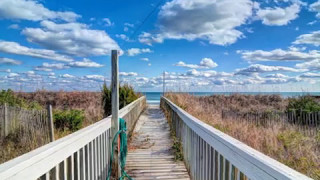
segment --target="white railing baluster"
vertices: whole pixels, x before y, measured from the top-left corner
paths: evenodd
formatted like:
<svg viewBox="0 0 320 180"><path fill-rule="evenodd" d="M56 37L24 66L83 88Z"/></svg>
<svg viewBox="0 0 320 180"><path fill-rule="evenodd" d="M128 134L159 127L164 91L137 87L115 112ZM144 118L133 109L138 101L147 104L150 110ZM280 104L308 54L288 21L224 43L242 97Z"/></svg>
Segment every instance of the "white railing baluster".
<svg viewBox="0 0 320 180"><path fill-rule="evenodd" d="M71 163L70 166L70 176L71 178L69 179L74 180L75 179L74 176L75 175L74 170L75 169L74 166L74 154L72 154L70 158Z"/></svg>
<svg viewBox="0 0 320 180"><path fill-rule="evenodd" d="M90 142L90 171L91 179L94 180L95 180L94 171L95 171L94 168L94 151L93 153L94 149L93 146L94 148L93 142L94 144L94 140Z"/></svg>
<svg viewBox="0 0 320 180"><path fill-rule="evenodd" d="M59 171L60 167L59 169L59 164L55 166L55 180L59 180L60 178L60 172Z"/></svg>
<svg viewBox="0 0 320 180"><path fill-rule="evenodd" d="M96 142L97 146L97 171L98 171L97 175L97 179L100 179L101 177L101 168L100 163L101 159L100 152L101 152L100 147L100 136L98 136L97 139L97 144Z"/></svg>
<svg viewBox="0 0 320 180"><path fill-rule="evenodd" d="M68 177L67 168L68 164L67 166L67 160L66 158L63 162L63 179L66 180Z"/></svg>
<svg viewBox="0 0 320 180"><path fill-rule="evenodd" d="M217 155L218 159L218 165L217 163L218 171L217 172L218 176L218 180L221 180L223 176L222 177L221 170L221 156L218 152L218 157Z"/></svg>
<svg viewBox="0 0 320 180"><path fill-rule="evenodd" d="M77 163L76 172L77 174L76 179L78 180L82 179L79 177L81 177L80 172L81 168L80 159L80 155L81 157L80 152L82 150L78 150L76 153L77 157L76 161Z"/></svg>

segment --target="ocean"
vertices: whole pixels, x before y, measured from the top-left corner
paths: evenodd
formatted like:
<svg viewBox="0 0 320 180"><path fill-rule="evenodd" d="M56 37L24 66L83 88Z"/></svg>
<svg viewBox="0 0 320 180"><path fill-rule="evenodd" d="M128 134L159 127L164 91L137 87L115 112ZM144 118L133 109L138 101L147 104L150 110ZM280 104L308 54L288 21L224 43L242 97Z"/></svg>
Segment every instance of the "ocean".
<svg viewBox="0 0 320 180"><path fill-rule="evenodd" d="M263 95L278 94L282 96L283 97L293 97L297 96L306 95L320 96L320 92L236 92L240 94L255 95L261 94ZM147 103L152 104L159 104L160 102L160 98L162 94L162 92L141 92L146 96L147 102ZM207 96L216 94L220 94L227 95L234 94L234 92L187 92L189 93L198 96Z"/></svg>

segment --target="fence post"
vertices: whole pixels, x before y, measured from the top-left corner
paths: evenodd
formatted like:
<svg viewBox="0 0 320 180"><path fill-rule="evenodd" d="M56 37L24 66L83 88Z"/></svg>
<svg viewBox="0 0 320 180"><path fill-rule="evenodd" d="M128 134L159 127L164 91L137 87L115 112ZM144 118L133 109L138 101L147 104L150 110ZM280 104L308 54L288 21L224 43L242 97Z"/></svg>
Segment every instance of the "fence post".
<svg viewBox="0 0 320 180"><path fill-rule="evenodd" d="M54 133L54 128L53 119L52 110L52 106L49 104L47 108L48 119L49 131L50 135L49 133L50 138L50 142L53 142L55 140Z"/></svg>
<svg viewBox="0 0 320 180"><path fill-rule="evenodd" d="M119 119L118 115L119 107L119 81L118 68L119 70L118 61L118 51L116 50L112 50L112 79L111 83L112 83L111 87L112 91L112 103L111 101L112 109L112 114L111 133L112 131L111 142L119 129ZM115 177L113 178L117 179L121 176L121 172L119 164L119 157L120 153L118 153L118 141L116 141L114 145L115 149L113 151L114 165L112 165L114 171L112 171L116 173L114 175Z"/></svg>
<svg viewBox="0 0 320 180"><path fill-rule="evenodd" d="M8 122L9 124L8 119L8 110L7 103L4 103L4 115L3 130L3 137L5 137L9 134L8 129Z"/></svg>

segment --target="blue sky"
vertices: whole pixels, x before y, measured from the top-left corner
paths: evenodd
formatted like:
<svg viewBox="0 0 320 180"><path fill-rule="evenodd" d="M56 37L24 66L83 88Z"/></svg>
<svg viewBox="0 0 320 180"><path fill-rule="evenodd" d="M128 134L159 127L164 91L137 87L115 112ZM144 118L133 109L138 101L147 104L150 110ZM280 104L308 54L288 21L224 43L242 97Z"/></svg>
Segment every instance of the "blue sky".
<svg viewBox="0 0 320 180"><path fill-rule="evenodd" d="M65 0L0 0L0 84L2 89L10 88L15 90L32 91L43 88L51 90L84 90L95 91L99 90L103 81L110 82L110 51L117 48L120 52L120 71L121 82L130 84L140 91L162 91L162 74L166 71L166 88L171 91L320 91L320 1L280 0L257 1L249 0L169 0L131 0L109 1L103 0L87 1Z"/></svg>

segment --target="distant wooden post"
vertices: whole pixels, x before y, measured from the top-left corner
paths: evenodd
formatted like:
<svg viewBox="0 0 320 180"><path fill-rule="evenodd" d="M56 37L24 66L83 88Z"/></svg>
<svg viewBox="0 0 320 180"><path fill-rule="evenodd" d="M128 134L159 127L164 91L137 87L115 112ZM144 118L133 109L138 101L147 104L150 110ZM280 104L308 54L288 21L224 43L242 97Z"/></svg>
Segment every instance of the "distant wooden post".
<svg viewBox="0 0 320 180"><path fill-rule="evenodd" d="M111 84L112 92L112 103L111 101L112 109L112 121L111 128L112 128L111 132L112 136L111 135L112 140L116 134L119 130L119 119L118 115L119 107L119 74L118 76L119 71L118 62L118 51L116 50L112 50L112 82L111 80L112 86ZM113 160L114 164L112 167L114 168L114 172L118 172L114 174L116 180L117 179L121 176L121 172L119 164L119 157L120 153L118 153L118 141L116 141L114 145L115 148L113 153Z"/></svg>
<svg viewBox="0 0 320 180"><path fill-rule="evenodd" d="M5 137L9 134L8 129L8 122L9 124L8 119L8 108L6 103L4 103L4 115L3 130L3 136Z"/></svg>
<svg viewBox="0 0 320 180"><path fill-rule="evenodd" d="M55 140L54 133L54 129L53 118L52 111L52 107L50 104L47 106L48 120L49 130L50 136L49 134L50 138L50 142L53 142Z"/></svg>

